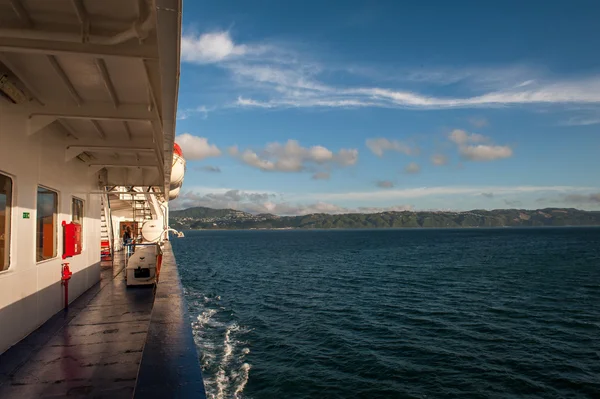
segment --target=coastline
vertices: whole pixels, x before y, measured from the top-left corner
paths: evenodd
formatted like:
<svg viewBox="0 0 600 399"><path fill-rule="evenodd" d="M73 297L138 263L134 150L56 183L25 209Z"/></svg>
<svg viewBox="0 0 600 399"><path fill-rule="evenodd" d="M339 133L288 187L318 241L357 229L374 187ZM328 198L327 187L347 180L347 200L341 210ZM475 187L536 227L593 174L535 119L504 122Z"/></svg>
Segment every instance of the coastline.
<svg viewBox="0 0 600 399"><path fill-rule="evenodd" d="M338 230L336 231L349 230L430 230L467 230L471 229L488 230L504 230L509 229L513 230L538 229L572 229L583 228L600 229L600 225L575 225L553 226L545 226L470 226L458 227L454 226L450 227L425 227L421 226L409 227L336 227L326 228L304 227L274 228L220 228L198 229L185 229L182 231L269 231L279 231L283 230L290 231L309 231L314 230L325 231Z"/></svg>

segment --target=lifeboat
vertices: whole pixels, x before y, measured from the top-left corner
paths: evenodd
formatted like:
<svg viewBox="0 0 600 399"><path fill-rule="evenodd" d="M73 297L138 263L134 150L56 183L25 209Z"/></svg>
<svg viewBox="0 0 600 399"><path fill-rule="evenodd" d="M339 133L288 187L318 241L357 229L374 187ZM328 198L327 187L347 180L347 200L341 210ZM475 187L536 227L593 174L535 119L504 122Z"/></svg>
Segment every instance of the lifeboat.
<svg viewBox="0 0 600 399"><path fill-rule="evenodd" d="M169 193L169 200L173 200L177 198L180 192L181 188L181 186L175 188L170 190Z"/></svg>
<svg viewBox="0 0 600 399"><path fill-rule="evenodd" d="M141 232L143 242L154 243L159 242L164 231L162 222L159 220L148 220L142 225Z"/></svg>
<svg viewBox="0 0 600 399"><path fill-rule="evenodd" d="M162 260L158 245L149 245L145 246L137 246L134 253L128 259L126 267L126 275L125 277L127 286L138 285L152 285L156 283L157 273L159 267L159 259Z"/></svg>
<svg viewBox="0 0 600 399"><path fill-rule="evenodd" d="M178 197L183 183L186 168L186 164L181 148L176 142L174 145L173 159L172 166L170 183L169 200L172 200Z"/></svg>

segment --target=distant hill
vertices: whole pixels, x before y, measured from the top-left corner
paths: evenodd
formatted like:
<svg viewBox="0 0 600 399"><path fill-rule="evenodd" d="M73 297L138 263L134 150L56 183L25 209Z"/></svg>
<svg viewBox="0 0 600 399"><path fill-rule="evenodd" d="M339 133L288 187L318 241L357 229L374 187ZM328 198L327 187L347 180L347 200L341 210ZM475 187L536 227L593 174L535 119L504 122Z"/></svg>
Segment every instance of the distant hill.
<svg viewBox="0 0 600 399"><path fill-rule="evenodd" d="M278 229L301 228L417 228L508 227L563 226L600 226L600 211L584 211L571 208L549 208L534 210L505 209L493 210L475 210L462 212L432 211L419 211L385 212L368 214L360 213L338 214L312 214L301 216L278 216L270 214L255 215L245 212L229 209L214 209L202 207L197 207L170 212L170 226L179 230L191 229Z"/></svg>
<svg viewBox="0 0 600 399"><path fill-rule="evenodd" d="M248 213L231 209L214 209L206 207L194 207L183 210L170 211L170 216L173 218L192 218L196 219L207 218L221 218L231 216L233 215L246 217L250 217L253 215Z"/></svg>

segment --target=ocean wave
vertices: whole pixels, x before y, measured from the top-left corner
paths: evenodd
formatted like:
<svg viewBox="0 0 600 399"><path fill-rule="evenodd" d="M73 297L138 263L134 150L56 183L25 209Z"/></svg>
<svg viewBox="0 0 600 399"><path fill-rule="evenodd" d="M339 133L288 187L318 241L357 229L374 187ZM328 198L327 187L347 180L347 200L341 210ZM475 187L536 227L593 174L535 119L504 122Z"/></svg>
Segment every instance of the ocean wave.
<svg viewBox="0 0 600 399"><path fill-rule="evenodd" d="M600 265L595 248L600 248L600 229L524 230L491 229L483 231L327 231L278 234L222 232L209 236L195 231L173 244L176 251L187 251L189 262L179 264L191 279L184 280L196 345L201 353L207 396L211 399L349 397L499 397L600 397L600 357L598 287ZM208 266L191 263L199 247L211 253L210 269L220 271L213 277L206 279Z"/></svg>
<svg viewBox="0 0 600 399"><path fill-rule="evenodd" d="M250 353L249 342L244 337L251 329L241 326L233 319L232 312L219 304L220 296L216 295L203 295L190 289L190 307L196 315L191 324L195 342L199 350L207 394L209 399L219 399L232 398L241 399L249 378L251 366L244 358Z"/></svg>

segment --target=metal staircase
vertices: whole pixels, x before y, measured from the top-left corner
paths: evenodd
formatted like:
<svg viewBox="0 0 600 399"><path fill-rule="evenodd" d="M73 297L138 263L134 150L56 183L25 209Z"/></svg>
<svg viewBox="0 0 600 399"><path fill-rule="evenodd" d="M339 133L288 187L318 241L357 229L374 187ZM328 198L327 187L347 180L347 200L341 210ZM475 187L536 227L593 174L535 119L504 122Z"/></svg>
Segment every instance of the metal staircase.
<svg viewBox="0 0 600 399"><path fill-rule="evenodd" d="M113 231L112 219L110 213L110 202L107 194L101 196L101 260L108 260L112 261L114 254L114 235Z"/></svg>
<svg viewBox="0 0 600 399"><path fill-rule="evenodd" d="M101 227L103 256L105 253L107 259L109 251L111 255L116 251L121 249L121 244L120 237L115 238L113 237L116 227L119 235L123 233L121 230L124 222L129 223L133 229L138 234L131 238L140 239L141 229L144 222L155 219L163 220L163 210L156 198L154 187L126 186L119 186L109 187L105 187L105 193L102 197L102 213L101 217L102 223ZM120 222L119 226L112 227L112 215L115 219L114 223ZM110 252L107 246L110 242Z"/></svg>
<svg viewBox="0 0 600 399"><path fill-rule="evenodd" d="M147 200L145 196L141 197L136 194L136 199L132 202L133 210L133 220L140 223L141 226L144 222L153 218L151 209L150 204Z"/></svg>

